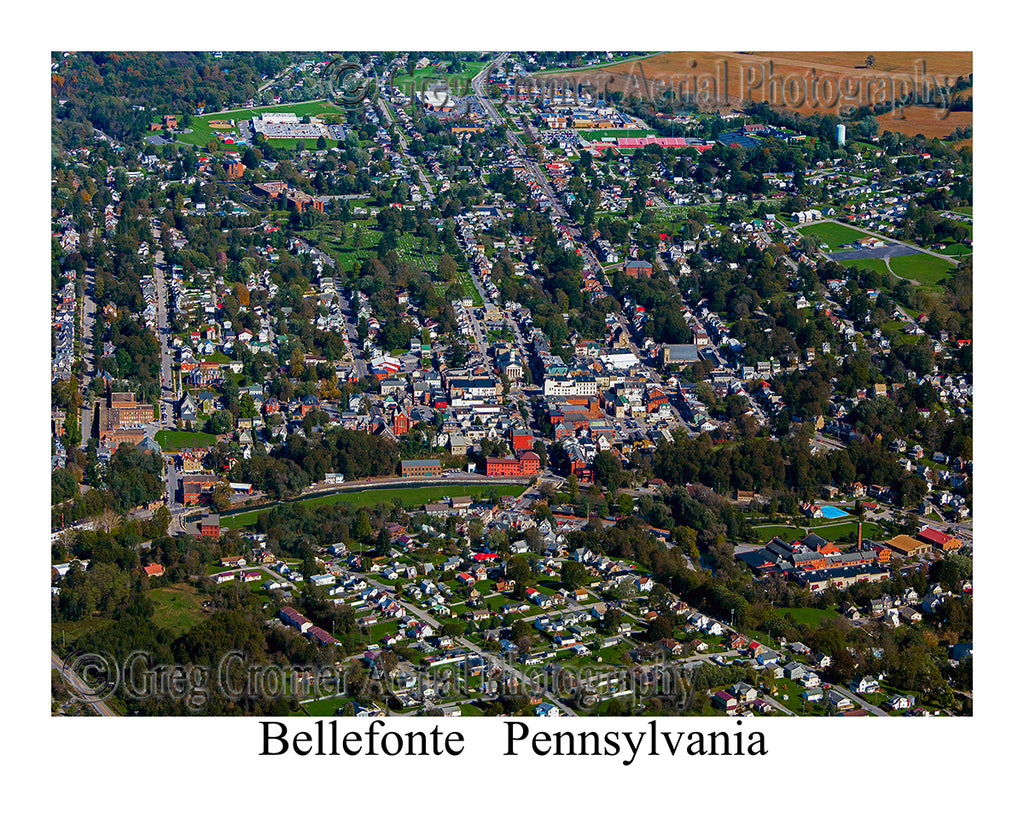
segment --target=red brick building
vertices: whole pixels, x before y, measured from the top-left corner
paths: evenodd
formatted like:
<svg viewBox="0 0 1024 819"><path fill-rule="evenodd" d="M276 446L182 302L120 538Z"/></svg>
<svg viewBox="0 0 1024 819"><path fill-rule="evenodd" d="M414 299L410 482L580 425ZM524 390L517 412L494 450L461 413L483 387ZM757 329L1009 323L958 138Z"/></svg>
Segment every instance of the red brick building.
<svg viewBox="0 0 1024 819"><path fill-rule="evenodd" d="M154 420L152 404L138 404L133 393L112 393L108 400L109 415L113 423L120 427L140 425Z"/></svg>
<svg viewBox="0 0 1024 819"><path fill-rule="evenodd" d="M182 477L181 481L182 493L182 502L186 505L193 504L197 504L202 500L203 496L208 495L217 481L217 477L213 475L189 475Z"/></svg>
<svg viewBox="0 0 1024 819"><path fill-rule="evenodd" d="M210 537L217 540L220 536L220 530L219 515L215 514L211 514L203 517L200 523L200 535L203 537Z"/></svg>
<svg viewBox="0 0 1024 819"><path fill-rule="evenodd" d="M145 436L143 425L154 420L152 404L137 403L133 393L110 393L107 402L99 404L99 436L101 444L117 446L121 443L139 444Z"/></svg>
<svg viewBox="0 0 1024 819"><path fill-rule="evenodd" d="M487 457L485 464L485 474L489 477L501 477L520 476L522 473L522 467L519 461L511 458L507 458Z"/></svg>
<svg viewBox="0 0 1024 819"><path fill-rule="evenodd" d="M521 475L529 475L538 474L541 469L541 459L539 455L531 450L522 453L519 458L519 462L521 466Z"/></svg>
<svg viewBox="0 0 1024 819"><path fill-rule="evenodd" d="M531 450L523 453L518 459L489 457L485 461L485 474L490 477L515 477L538 474L540 470L541 459L537 453Z"/></svg>
<svg viewBox="0 0 1024 819"><path fill-rule="evenodd" d="M632 260L623 265L623 272L627 277L635 279L645 279L650 278L653 268L652 264L648 262L640 260Z"/></svg>

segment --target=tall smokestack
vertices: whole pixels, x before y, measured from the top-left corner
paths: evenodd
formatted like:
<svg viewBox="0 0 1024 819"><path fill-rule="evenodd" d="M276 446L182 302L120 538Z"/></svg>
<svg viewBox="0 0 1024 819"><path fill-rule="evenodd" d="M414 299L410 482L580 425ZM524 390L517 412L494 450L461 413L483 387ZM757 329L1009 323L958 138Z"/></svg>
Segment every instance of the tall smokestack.
<svg viewBox="0 0 1024 819"><path fill-rule="evenodd" d="M862 548L862 522L858 522L858 531L857 548L859 552Z"/></svg>

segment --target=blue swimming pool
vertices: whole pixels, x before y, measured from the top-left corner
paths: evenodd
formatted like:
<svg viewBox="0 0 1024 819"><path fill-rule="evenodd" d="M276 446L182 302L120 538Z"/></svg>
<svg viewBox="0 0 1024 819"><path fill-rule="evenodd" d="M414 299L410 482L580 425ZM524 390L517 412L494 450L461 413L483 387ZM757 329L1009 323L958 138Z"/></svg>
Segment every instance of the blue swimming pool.
<svg viewBox="0 0 1024 819"><path fill-rule="evenodd" d="M820 508L824 517L831 519L845 516L849 514L848 512L833 506L821 506Z"/></svg>

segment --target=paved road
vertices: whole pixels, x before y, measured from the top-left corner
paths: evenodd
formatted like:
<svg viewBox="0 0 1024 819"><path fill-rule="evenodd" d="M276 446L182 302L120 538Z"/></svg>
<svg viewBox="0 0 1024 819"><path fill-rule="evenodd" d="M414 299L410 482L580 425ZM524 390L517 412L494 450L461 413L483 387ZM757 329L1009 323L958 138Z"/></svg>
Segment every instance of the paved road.
<svg viewBox="0 0 1024 819"><path fill-rule="evenodd" d="M760 694L761 698L770 703L771 705L785 714L791 716L798 716L776 699L761 691Z"/></svg>
<svg viewBox="0 0 1024 819"><path fill-rule="evenodd" d="M85 365L85 373L87 380L95 374L94 347L94 332L96 312L96 303L92 300L95 287L95 270L90 268L85 271L83 287L82 334L82 358Z"/></svg>
<svg viewBox="0 0 1024 819"><path fill-rule="evenodd" d="M335 277L335 288L338 295L339 304L345 325L348 344L353 360L356 375L358 379L366 378L369 373L369 368L366 363L358 337L357 323L352 312L350 300L344 294L340 279Z"/></svg>
<svg viewBox="0 0 1024 819"><path fill-rule="evenodd" d="M105 702L93 700L93 693L91 688L73 669L66 667L64 662L51 648L51 667L59 671L64 682L78 693L81 701L89 705L101 716L120 716L109 707Z"/></svg>
<svg viewBox="0 0 1024 819"><path fill-rule="evenodd" d="M81 326L81 355L84 368L80 390L84 393L86 387L95 375L94 340L94 332L96 313L96 306L92 296L95 285L95 271L90 268L85 271L83 283L83 296ZM81 427L82 449L86 448L91 435L93 420L93 404L87 404L82 407Z"/></svg>

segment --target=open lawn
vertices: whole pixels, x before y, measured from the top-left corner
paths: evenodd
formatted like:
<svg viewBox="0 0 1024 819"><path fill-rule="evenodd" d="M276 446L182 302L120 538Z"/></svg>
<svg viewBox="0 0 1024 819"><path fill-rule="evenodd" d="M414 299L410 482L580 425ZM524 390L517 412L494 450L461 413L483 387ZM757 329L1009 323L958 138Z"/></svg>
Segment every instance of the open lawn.
<svg viewBox="0 0 1024 819"><path fill-rule="evenodd" d="M810 531L835 543L855 543L857 532L857 521L853 520L830 525L810 527ZM880 530L877 524L869 521L863 523L862 537L872 539L878 535Z"/></svg>
<svg viewBox="0 0 1024 819"><path fill-rule="evenodd" d="M201 607L204 596L185 583L179 583L159 588L152 589L147 593L154 606L153 622L157 627L170 629L176 634L183 633L201 621L208 613Z"/></svg>
<svg viewBox="0 0 1024 819"><path fill-rule="evenodd" d="M948 245L940 251L944 255L960 257L967 256L973 252L972 248L960 243L956 243L954 244Z"/></svg>
<svg viewBox="0 0 1024 819"><path fill-rule="evenodd" d="M814 627L818 626L824 621L839 616L836 611L829 609L821 609L810 607L788 608L778 606L775 610L779 615L784 617L788 614L792 614L792 618L795 622Z"/></svg>
<svg viewBox="0 0 1024 819"><path fill-rule="evenodd" d="M855 542L857 530L857 521L852 520L834 524L808 526L804 528L793 526L778 525L758 526L754 527L760 541L765 544L775 536L787 541L802 538L808 532L814 533L833 542L841 544ZM872 539L879 534L880 530L877 524L869 521L863 524L862 537Z"/></svg>
<svg viewBox="0 0 1024 819"><path fill-rule="evenodd" d="M790 526L780 526L770 525L768 526L756 526L754 527L759 539L763 543L767 543L775 537L788 541L803 537L805 533L803 529Z"/></svg>
<svg viewBox="0 0 1024 819"><path fill-rule="evenodd" d="M891 258L889 263L892 270L898 277L914 280L923 287L938 288L941 280L947 277L955 268L955 263L927 254L916 254Z"/></svg>
<svg viewBox="0 0 1024 819"><path fill-rule="evenodd" d="M308 714L309 716L322 717L334 716L337 710L353 700L351 697L343 696L335 696L317 700L300 703L304 710L297 711L292 714L294 716L302 716Z"/></svg>
<svg viewBox="0 0 1024 819"><path fill-rule="evenodd" d="M650 130L632 129L592 129L586 130L582 129L577 132L587 140L599 142L602 137L640 138L648 136L657 136L657 133Z"/></svg>
<svg viewBox="0 0 1024 819"><path fill-rule="evenodd" d="M843 244L855 241L866 236L863 232L847 226L833 223L819 223L798 227L797 231L803 235L815 238L820 243L827 243L832 250L836 250Z"/></svg>
<svg viewBox="0 0 1024 819"><path fill-rule="evenodd" d="M517 494L516 487L505 484L491 484L466 486L445 484L411 487L399 487L349 491L289 502L314 507L343 503L354 508L370 507L382 502L389 502L396 497L401 499L405 508L412 509L444 497L468 495L474 497L482 497L495 490L502 494ZM233 528L242 528L254 525L261 510L225 514L221 516L222 522Z"/></svg>
<svg viewBox="0 0 1024 819"><path fill-rule="evenodd" d="M193 447L209 447L216 443L216 437L210 433L169 430L160 430L155 434L155 439L162 449L171 451Z"/></svg>
<svg viewBox="0 0 1024 819"><path fill-rule="evenodd" d="M890 272L884 259L876 258L844 260L838 262L841 266L852 269L857 269L872 270L881 274L884 280L889 280Z"/></svg>
<svg viewBox="0 0 1024 819"><path fill-rule="evenodd" d="M392 84L410 97L417 91L423 91L435 83L447 82L452 96L464 96L472 92L471 81L489 62L464 62L460 70L449 74L446 67L430 66L414 71L410 74L406 72L399 72L393 77Z"/></svg>

